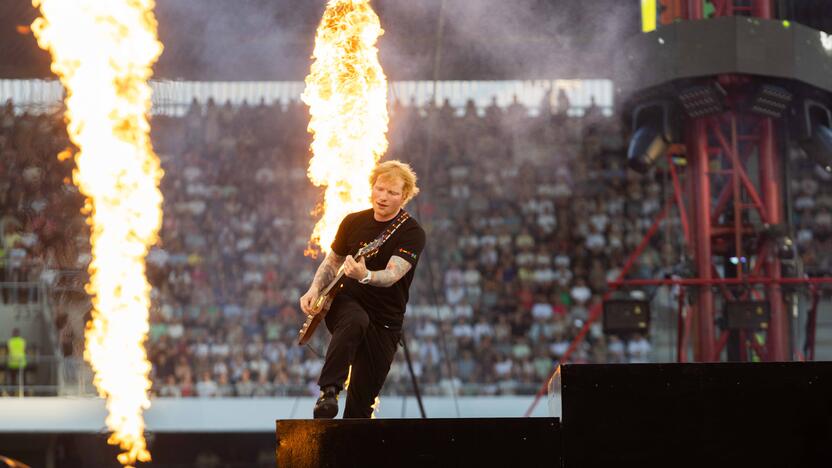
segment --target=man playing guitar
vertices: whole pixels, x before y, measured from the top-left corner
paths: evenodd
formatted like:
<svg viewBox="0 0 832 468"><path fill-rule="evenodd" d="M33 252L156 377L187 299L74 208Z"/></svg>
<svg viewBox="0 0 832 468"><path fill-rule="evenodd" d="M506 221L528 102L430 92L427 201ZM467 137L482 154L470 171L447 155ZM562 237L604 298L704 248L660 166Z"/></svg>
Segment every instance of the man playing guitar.
<svg viewBox="0 0 832 468"><path fill-rule="evenodd" d="M425 245L425 232L415 220L402 211L402 207L419 193L415 174L409 165L396 161L388 161L378 165L370 176L372 209L350 214L341 222L330 252L319 267L309 289L300 299L300 307L308 315L319 313L314 306L322 290L337 277L341 268L345 277L324 320L332 335L318 382L322 392L313 411L315 418L334 418L338 412L338 394L343 389L351 364L352 368L344 414L344 418L370 418L372 413L372 405L381 390L399 344L409 289L419 257ZM369 258L354 259L361 248L381 237L384 241Z"/></svg>

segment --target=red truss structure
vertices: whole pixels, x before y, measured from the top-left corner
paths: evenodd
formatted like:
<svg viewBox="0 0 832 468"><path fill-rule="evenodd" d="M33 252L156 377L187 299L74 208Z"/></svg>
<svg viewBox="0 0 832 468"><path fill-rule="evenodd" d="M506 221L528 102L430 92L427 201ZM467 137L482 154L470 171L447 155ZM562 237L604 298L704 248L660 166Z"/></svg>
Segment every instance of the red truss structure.
<svg viewBox="0 0 832 468"><path fill-rule="evenodd" d="M790 202L784 198L786 156L783 152L784 120L754 112L746 103L750 102L749 90L758 89L755 82L766 79L747 75L724 74L713 77L723 94L723 111L687 119L684 126L684 138L687 160L687 182L683 188L671 160L670 167L686 242L698 274L693 283L676 283L681 286L677 348L677 361L688 361L687 351L690 334L694 333L694 361L718 361L732 331L716 329L716 294L726 301L752 299L769 303L770 319L765 341L761 343L744 331L739 332L741 358L746 358L749 347L761 360L784 361L793 359L788 313L783 294L783 270L778 252L782 238L758 228L783 226L786 221L783 208ZM772 19L772 2L768 0L735 1L731 0L713 0L714 17L742 14L765 19ZM690 0L680 5L681 19L703 20L704 4L703 0ZM736 265L731 274L721 274L714 262L715 255L730 260ZM687 307L684 298L685 288L694 285L692 303ZM789 283L813 283L810 279L789 278ZM640 282L624 281L618 284L636 286ZM731 283L744 288L730 288Z"/></svg>
<svg viewBox="0 0 832 468"><path fill-rule="evenodd" d="M667 285L678 286L677 361L720 361L728 344L733 341L734 360L784 361L814 359L814 332L820 288L832 284L832 277L806 277L784 262L789 233L786 147L793 142L795 123L802 119L810 101L832 108L832 51L823 54L819 30L775 19L772 0L712 0L713 12L705 19L705 0L661 0L660 29L634 38L624 48L631 51L616 68L622 89L628 88L624 113L632 112L635 133L643 107L653 105L666 114L650 123L659 129L653 142L663 137L669 148L654 159L666 159L674 190L659 215L604 296L604 302L619 288ZM678 210L692 274L656 279L624 279L674 204ZM767 304L770 315L765 331L732 330L716 325L724 318L720 306L749 299ZM792 335L790 312L797 290L810 291L812 299L808 316L806 355L801 354ZM559 363L568 363L593 324L602 315L602 304L598 302ZM525 414L529 416L560 369L557 365ZM768 108L770 95L760 97L767 87L776 87L775 109ZM788 43L779 55L769 46Z"/></svg>
<svg viewBox="0 0 832 468"><path fill-rule="evenodd" d="M832 282L832 278L808 278L786 277L780 256L789 228L785 208L791 204L784 193L788 181L784 169L788 163L785 152L789 121L787 113L761 111L755 101L764 87L771 83L789 88L788 80L795 82L793 90L797 96L819 95L828 90L799 76L784 74L774 66L770 75L755 69L755 73L722 73L697 77L699 93L681 90L690 84L676 78L676 98L682 100L688 114L681 121L681 137L686 165L683 183L672 159L668 161L688 255L693 261L697 277L671 280L624 280L613 283L614 287L671 284L680 286L677 358L679 362L689 361L688 348L693 334L693 361L719 361L733 331L717 329L717 303L751 300L766 302L771 314L764 340L749 331L736 332L739 344L739 359L747 360L753 352L757 360L784 361L814 357L814 333L819 285ZM809 317L807 356L802 356L793 343L783 285L808 286L813 296ZM773 20L773 3L769 0L712 0L713 11L708 20L740 15ZM707 23L694 20L704 20L704 0L663 0L662 23L668 25L688 20L688 31ZM738 72L749 59L738 52L736 68ZM698 67L703 70L710 68L705 55ZM724 48L738 48L734 43L724 43ZM783 112L792 103L781 103ZM740 44L738 35L728 37ZM715 264L714 258L723 260L722 265ZM790 101L792 92L783 90ZM666 88L668 83L661 83L657 88Z"/></svg>

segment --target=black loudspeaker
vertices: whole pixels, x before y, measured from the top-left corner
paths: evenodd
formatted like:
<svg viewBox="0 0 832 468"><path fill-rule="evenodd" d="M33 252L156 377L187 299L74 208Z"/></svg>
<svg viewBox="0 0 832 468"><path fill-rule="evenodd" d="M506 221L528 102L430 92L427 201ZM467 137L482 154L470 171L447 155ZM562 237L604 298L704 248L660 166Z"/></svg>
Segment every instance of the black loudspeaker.
<svg viewBox="0 0 832 468"><path fill-rule="evenodd" d="M731 301L727 303L724 311L726 328L730 330L767 330L770 322L770 303L763 301Z"/></svg>
<svg viewBox="0 0 832 468"><path fill-rule="evenodd" d="M626 335L634 333L647 334L649 330L650 316L650 305L648 301L640 300L606 300L603 305L603 330L605 334Z"/></svg>
<svg viewBox="0 0 832 468"><path fill-rule="evenodd" d="M513 467L558 467L562 465L561 452L561 432L559 420L555 418L477 418L473 419L387 419L279 420L276 425L277 447L277 467Z"/></svg>
<svg viewBox="0 0 832 468"><path fill-rule="evenodd" d="M828 468L832 459L832 362L796 362L792 363L750 363L567 365L561 367L562 388L564 467L674 467Z"/></svg>

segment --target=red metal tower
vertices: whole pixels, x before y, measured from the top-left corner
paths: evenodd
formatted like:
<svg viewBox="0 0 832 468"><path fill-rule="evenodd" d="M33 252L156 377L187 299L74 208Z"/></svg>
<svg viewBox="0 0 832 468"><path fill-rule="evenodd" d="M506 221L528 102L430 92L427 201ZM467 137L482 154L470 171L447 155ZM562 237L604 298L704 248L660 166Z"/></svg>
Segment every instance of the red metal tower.
<svg viewBox="0 0 832 468"><path fill-rule="evenodd" d="M701 280L720 285L720 291L726 300L746 299L751 293L768 302L770 309L770 325L762 359L779 361L792 359L788 349L788 321L781 291L781 262L777 254L777 237L761 232L747 221L753 217L747 212L753 211L764 225L779 225L783 223L783 155L776 140L776 125L773 118L734 110L727 110L712 116L694 118L687 126L686 144L691 182L687 186L686 197L691 208L693 229L690 238L698 273ZM714 289L706 286L698 288L694 305L697 337L695 352L695 361L716 361L729 337L726 331L717 339L715 327ZM713 262L714 254L722 254L736 262L733 274L719 274ZM739 297L718 280L730 277L739 282L748 282L750 288ZM731 96L734 82L745 84L743 77L721 76L717 78ZM755 152L759 176L753 182L748 164ZM764 292L751 288L750 283L766 279ZM714 204L712 196L719 193Z"/></svg>
<svg viewBox="0 0 832 468"><path fill-rule="evenodd" d="M660 28L631 44L627 64L638 66L637 83L630 91L629 106L635 108L633 131L637 133L630 148L631 165L643 170L665 155L665 149L683 156L687 164L681 177L670 163L688 253L697 277L672 280L624 280L615 286L678 284L692 299L688 308L681 299L677 360L688 361L688 337L693 335L694 361L718 361L730 337L734 337L734 359L746 360L753 354L759 360L784 361L795 358L783 288L785 284L817 284L831 279L785 277L781 258L793 253L786 210L790 203L785 195L788 140L812 137L811 107L816 104L827 113L832 80L815 78L829 70L830 57L798 41L805 36L820 44L824 33L786 21L773 21L772 0L661 0ZM724 329L726 305L751 299L765 305L770 316L762 333ZM795 64L811 58L817 61L817 70L808 71ZM777 50L782 41L795 46L793 50ZM817 156L825 162L832 156L823 153Z"/></svg>
<svg viewBox="0 0 832 468"><path fill-rule="evenodd" d="M816 310L819 284L832 284L832 277L806 277L789 257L796 253L790 242L787 189L787 148L800 145L821 165L832 173L832 46L831 36L787 18L786 0L779 0L775 9L773 0L659 0L663 10L654 11L661 26L654 31L631 38L616 55L615 76L624 115L632 118L632 137L628 154L632 168L642 171L665 159L675 191L602 299L607 300L617 288L669 285L680 287L677 361L687 362L691 340L695 362L720 361L727 344L733 342L733 359L779 361L814 358L812 348L803 358L790 338L790 314L783 297L802 287L813 291L812 309ZM626 279L628 273L668 213L674 200L678 210L689 264L679 270L688 272L672 278L648 279ZM726 328L726 306L751 299L765 305L770 314L762 332ZM602 304L595 304L582 328L560 360L567 363L593 324L602 314ZM542 387L525 415L529 415L560 369L558 364Z"/></svg>
<svg viewBox="0 0 832 468"><path fill-rule="evenodd" d="M755 210L762 222L769 225L778 225L783 222L782 209L784 202L782 198L784 178L781 169L784 159L775 140L775 123L773 118L750 112L739 111L737 104L749 98L742 93L752 78L746 76L720 75L716 79L726 92L727 109L716 115L693 118L687 124L686 145L692 183L688 184L687 195L696 227L688 238L695 252L694 256L699 277L707 281L720 277L712 263L715 250L731 250L737 262L734 278L741 281L747 276L775 280L781 279L781 266L770 236L760 242L753 228L746 224L745 210ZM719 354L727 341L728 331L717 340L715 326L714 289L706 286L698 288L694 314L697 329L695 351L695 361L719 361ZM768 283L765 292L765 299L770 305L771 317L764 359L780 361L792 359L788 349L788 321L779 283ZM715 16L732 16L741 11L749 11L755 17L771 19L771 0L753 0L752 6L735 6L733 0L715 1ZM692 20L703 20L704 4L702 0L687 1L687 17ZM746 164L755 149L759 163L759 184L754 184L749 176ZM720 218L726 208L732 210L729 222L719 223ZM757 246L755 253L743 251L749 239ZM680 340L679 360L684 360L686 350L684 340ZM716 188L711 176L723 176L722 188ZM736 299L731 291L722 286L722 292L728 300ZM753 270L747 275L743 266L753 262ZM714 160L722 166L727 169L710 169ZM719 192L717 202L712 206L712 192ZM750 198L754 203L747 203L744 198Z"/></svg>

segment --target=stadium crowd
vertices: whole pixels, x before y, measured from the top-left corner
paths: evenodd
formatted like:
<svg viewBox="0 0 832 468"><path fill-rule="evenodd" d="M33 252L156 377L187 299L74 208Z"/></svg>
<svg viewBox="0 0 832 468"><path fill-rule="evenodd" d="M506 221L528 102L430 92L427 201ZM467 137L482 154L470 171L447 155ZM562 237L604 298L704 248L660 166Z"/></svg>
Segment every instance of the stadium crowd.
<svg viewBox="0 0 832 468"><path fill-rule="evenodd" d="M471 101L463 107L392 104L389 154L412 164L420 176L421 194L408 208L428 231L428 246L413 286L405 324L407 343L422 391L429 395L459 393L483 395L534 393L563 353L631 252L641 240L669 195L663 173L642 176L627 170L620 123L590 106L582 117L566 116L565 95L554 109L546 102L534 111L516 103L477 109ZM155 116L152 136L163 167L164 220L159 242L148 255L148 276L153 287L148 354L153 364L153 393L169 397L260 396L317 394L316 380L322 365L323 330L307 348L295 345L296 332L303 319L297 301L310 282L318 261L303 255L314 220L310 213L322 195L306 178L309 142L307 109L298 102L236 106L193 102L184 117ZM16 113L11 101L0 112L0 198L4 281L41 280L53 283L61 271L84 271L89 261L89 232L81 212L83 198L71 181L72 159L54 157L69 145L60 113L35 115ZM832 270L832 183L794 154L798 175L794 180L798 248L808 272ZM647 336L605 336L597 323L570 359L574 362L647 362L653 357ZM630 277L654 277L669 274L679 260L679 240L671 217L639 258ZM402 352L398 353L383 393L406 394L412 391ZM61 324L66 341L80 336ZM78 355L80 347L68 344L64 353Z"/></svg>

